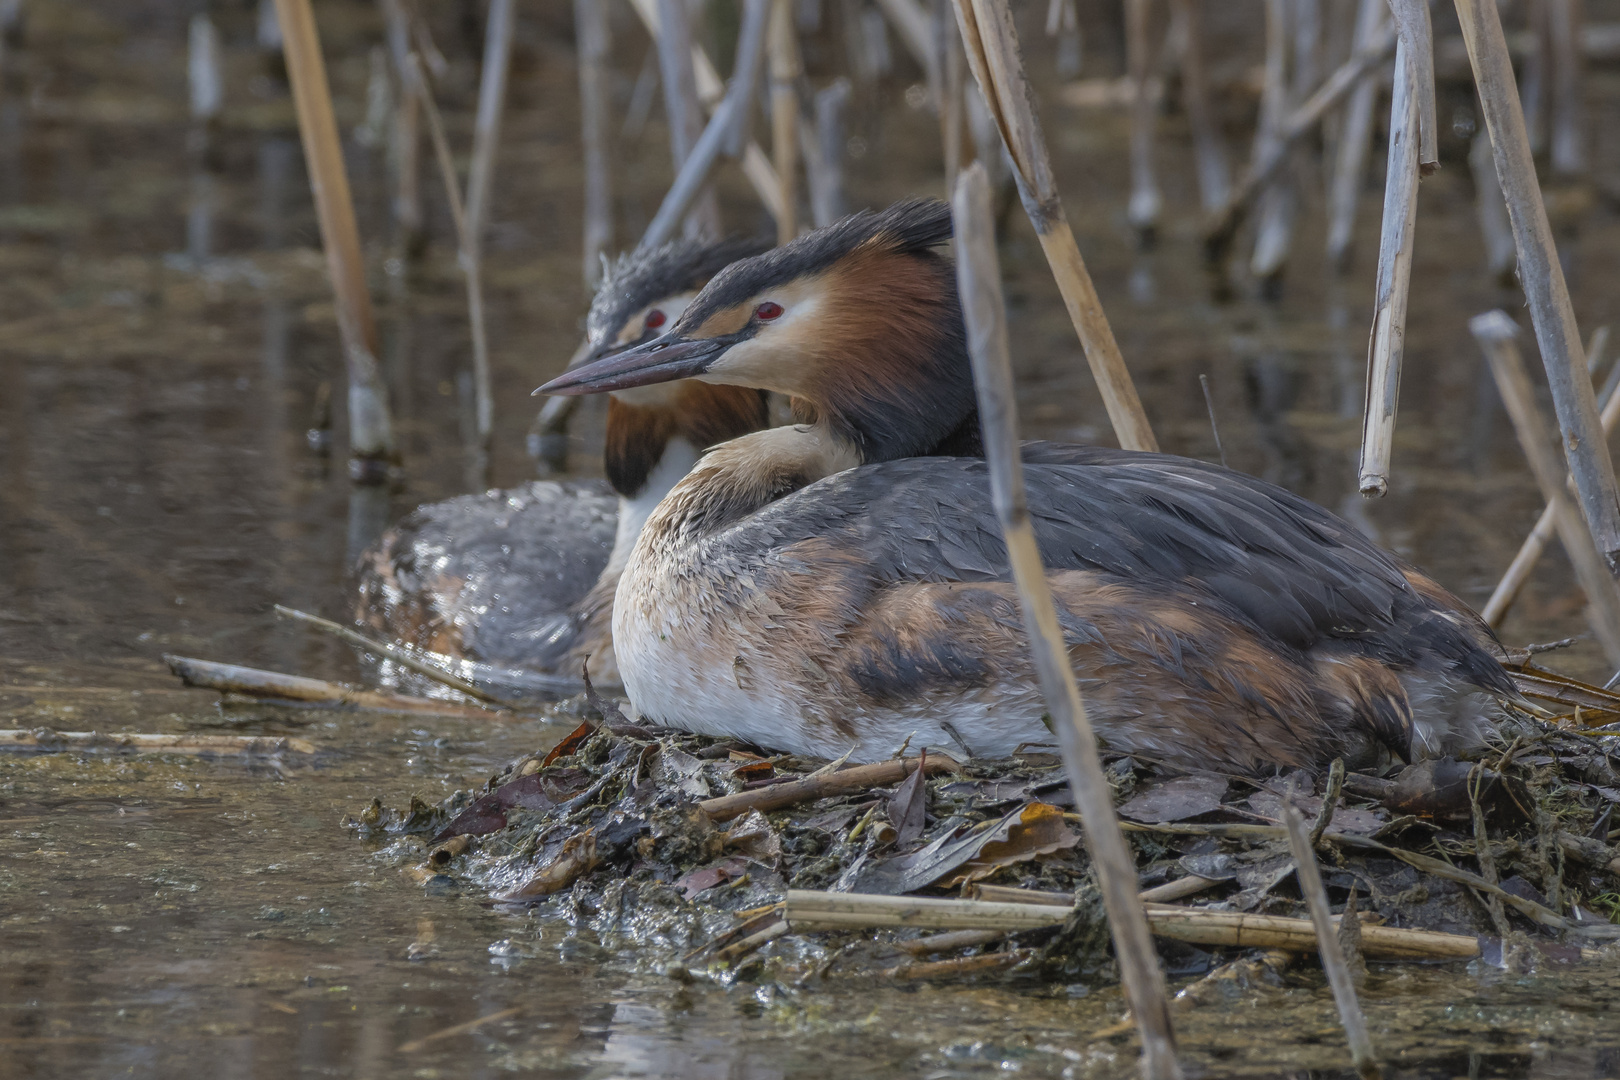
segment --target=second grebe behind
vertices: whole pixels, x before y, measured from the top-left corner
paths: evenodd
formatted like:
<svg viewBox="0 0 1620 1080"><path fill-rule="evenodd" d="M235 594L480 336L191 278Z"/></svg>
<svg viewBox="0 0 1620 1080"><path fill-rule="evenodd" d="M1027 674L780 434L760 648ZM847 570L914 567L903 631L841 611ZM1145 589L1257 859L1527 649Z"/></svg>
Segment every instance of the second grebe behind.
<svg viewBox="0 0 1620 1080"><path fill-rule="evenodd" d="M910 740L955 752L996 757L1049 735L981 459L912 457L973 417L973 396L951 266L933 249L951 235L948 206L917 200L851 218L723 271L697 296L667 337L569 372L541 388L550 394L614 391L682 377L794 394L813 423L749 434L713 449L651 515L620 579L613 622L622 679L634 706L651 721L803 753L875 760ZM1488 697L1516 697L1482 621L1430 578L1392 558L1331 512L1256 478L1171 455L1035 443L1025 446L1028 500L1071 654L1095 728L1112 747L1183 766L1252 772L1275 766L1319 766L1339 754L1434 752L1488 731Z"/></svg>

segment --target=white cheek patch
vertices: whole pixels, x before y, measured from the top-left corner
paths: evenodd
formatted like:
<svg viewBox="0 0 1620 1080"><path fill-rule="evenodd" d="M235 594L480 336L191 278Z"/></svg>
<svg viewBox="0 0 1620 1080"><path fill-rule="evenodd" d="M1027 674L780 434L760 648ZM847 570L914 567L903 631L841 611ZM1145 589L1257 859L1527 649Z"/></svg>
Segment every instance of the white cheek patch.
<svg viewBox="0 0 1620 1080"><path fill-rule="evenodd" d="M797 392L802 376L805 346L814 341L821 306L821 296L812 294L781 298L784 312L779 318L760 324L754 336L732 347L712 365L702 379L711 383L749 386L791 394Z"/></svg>
<svg viewBox="0 0 1620 1080"><path fill-rule="evenodd" d="M656 331L657 338L667 334L677 322L680 316L696 296L696 292L686 292L663 298L641 309L628 318L613 340L615 345L627 345L640 340L646 329L645 322L648 314L655 310L662 311L666 318L664 322ZM592 346L599 346L601 342L592 342Z"/></svg>

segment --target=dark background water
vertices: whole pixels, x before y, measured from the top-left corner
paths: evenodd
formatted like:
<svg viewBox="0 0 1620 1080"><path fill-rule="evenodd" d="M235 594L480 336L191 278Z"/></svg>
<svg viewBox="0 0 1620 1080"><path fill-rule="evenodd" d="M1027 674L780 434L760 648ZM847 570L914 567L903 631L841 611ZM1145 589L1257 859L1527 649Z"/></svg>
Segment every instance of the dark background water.
<svg viewBox="0 0 1620 1080"><path fill-rule="evenodd" d="M560 727L217 707L211 694L178 689L159 658L165 651L333 678L357 677L354 655L274 620L274 602L344 616L353 555L385 522L417 503L468 490L469 354L462 289L436 176L423 168L432 245L420 265L393 260L385 159L357 137L379 21L369 3L317 4L372 276L406 479L399 491L352 491L345 477L342 407L329 460L308 449L325 383L342 387L335 324L290 103L271 63L254 47L251 5L219 5L229 75L214 168L200 159L186 114L185 41L190 5L36 2L0 65L0 727L298 733L323 748L315 763L257 767L177 758L7 757L0 759L0 1076L556 1075L560 1076L1125 1075L1131 1047L1089 1037L1122 1013L1118 995L997 986L832 986L805 993L679 985L646 970L632 949L421 886L403 871L409 851L368 849L338 825L377 794L394 804L480 783L496 764L558 737ZM1321 175L1308 169L1293 260L1274 299L1242 278L1219 300L1197 256L1197 201L1183 118L1165 117L1159 164L1167 211L1158 246L1142 252L1125 222L1125 113L1059 105L1041 4L1018 5L1067 210L1164 449L1213 460L1216 450L1197 376L1209 375L1228 460L1338 510L1469 600L1481 604L1541 506L1465 324L1496 305L1523 319L1520 297L1485 274L1462 138L1472 105L1455 87L1442 92L1443 170L1423 183L1393 486L1378 503L1354 493L1382 166L1374 151L1351 274L1337 279L1322 267ZM570 5L523 3L486 268L496 392L495 481L511 484L534 475L522 441L536 405L527 395L573 352L587 296L579 274L580 168ZM1532 976L1412 969L1377 972L1367 995L1376 1040L1416 1075L1613 1075L1613 965ZM1103 441L1107 422L1033 234L1015 210L1002 246L1024 422L1030 436ZM1267 1074L1345 1065L1328 995L1306 973L1290 989L1193 1012L1182 1024L1190 1059L1218 1072ZM847 166L855 206L942 190L936 120L907 93L922 77L896 47L895 73L857 95ZM1598 193L1561 218L1561 249L1583 331L1620 319L1620 216L1601 179L1620 176L1620 70L1595 65L1586 82ZM1513 644L1581 634L1580 597L1556 549L1532 580L1502 635ZM466 148L476 84L480 8L428 5L451 70L442 94L453 142ZM658 107L640 143L617 147L619 241L633 241L669 180ZM1216 81L1236 81L1259 59L1259 4L1210 15ZM1117 8L1082 3L1088 78L1119 72ZM622 116L647 44L624 9L615 17L616 115ZM767 225L734 168L720 179L730 228ZM1219 99L1235 161L1248 137L1253 97L1235 89ZM409 1053L401 1045L453 1024L514 1007L520 1014ZM598 412L576 423L575 471L597 470ZM1571 674L1605 677L1596 647L1583 642L1557 660ZM832 34L806 48L818 81L842 63ZM1590 19L1620 18L1615 3L1590 3Z"/></svg>

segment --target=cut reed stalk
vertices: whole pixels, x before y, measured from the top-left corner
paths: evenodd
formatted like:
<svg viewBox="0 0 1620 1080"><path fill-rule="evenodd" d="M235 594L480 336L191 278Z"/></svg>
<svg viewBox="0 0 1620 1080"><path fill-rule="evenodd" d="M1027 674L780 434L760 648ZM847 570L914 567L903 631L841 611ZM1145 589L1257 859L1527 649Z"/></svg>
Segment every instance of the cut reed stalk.
<svg viewBox="0 0 1620 1080"><path fill-rule="evenodd" d="M797 235L797 197L799 105L796 84L803 72L798 46L791 0L774 0L769 27L769 66L772 119L773 163L777 174L781 212L776 218L778 244L785 244Z"/></svg>
<svg viewBox="0 0 1620 1080"><path fill-rule="evenodd" d="M1416 201L1419 172L1419 104L1416 81L1419 76L1403 36L1397 48L1373 325L1370 339L1358 488L1364 497L1381 497L1387 492L1404 348L1404 338L1415 235Z"/></svg>
<svg viewBox="0 0 1620 1080"><path fill-rule="evenodd" d="M752 790L701 801L698 805L714 822L726 821L755 810L765 813L810 800L897 783L916 770L919 758L904 758L845 768ZM930 754L924 768L928 774L958 770L959 766L941 755Z"/></svg>
<svg viewBox="0 0 1620 1080"><path fill-rule="evenodd" d="M1378 94L1378 84L1369 71L1357 79L1345 105L1338 143L1335 149L1332 175L1328 196L1328 230L1326 248L1330 264L1342 271L1348 267L1359 200L1373 128L1373 114ZM1386 0L1359 0L1351 55L1363 53L1375 44L1387 9Z"/></svg>
<svg viewBox="0 0 1620 1080"><path fill-rule="evenodd" d="M1150 0L1125 0L1126 54L1132 93L1130 147L1131 173L1131 190L1126 217L1143 241L1150 239L1159 219L1162 203L1154 168L1154 145L1158 105L1152 43L1149 36Z"/></svg>
<svg viewBox="0 0 1620 1080"><path fill-rule="evenodd" d="M1481 616L1492 628L1498 628L1556 531L1556 511L1549 504L1543 511L1534 528L1524 541L1481 612ZM1616 364L1609 377L1602 395L1603 404L1600 419L1605 437L1611 435L1620 419L1620 364ZM1595 371L1607 345L1609 327L1603 326L1594 331L1588 350L1588 368ZM1566 478L1566 490L1574 492L1573 478Z"/></svg>
<svg viewBox="0 0 1620 1080"><path fill-rule="evenodd" d="M1435 84L1433 49L1433 36L1428 0L1389 0L1409 69L1408 90L1415 104L1419 144L1418 159L1421 175L1427 176L1438 168Z"/></svg>
<svg viewBox="0 0 1620 1080"><path fill-rule="evenodd" d="M1039 681L1059 740L1071 788L1084 822L1086 839L1101 886L1123 980L1142 1039L1144 1072L1149 1078L1180 1077L1164 979L1137 893L1135 861L1115 818L1111 794L1071 665L1027 509L1019 446L1015 398L995 240L990 187L986 171L976 164L963 172L953 198L958 277L995 508L1002 527ZM975 39L964 25L964 40Z"/></svg>
<svg viewBox="0 0 1620 1080"><path fill-rule="evenodd" d="M1307 903L1322 965L1334 997L1357 1072L1367 1080L1382 1076L1333 919L1312 846L1301 816L1295 808L1285 805L1282 813L1296 867L1296 880Z"/></svg>
<svg viewBox="0 0 1620 1080"><path fill-rule="evenodd" d="M1211 95L1204 66L1201 21L1201 0L1173 0L1174 7L1185 28L1181 38L1180 66L1183 107L1191 130L1202 209L1207 213L1215 212L1226 203L1231 191L1231 174L1225 142L1210 108ZM1365 0L1370 4L1379 0Z"/></svg>
<svg viewBox="0 0 1620 1080"><path fill-rule="evenodd" d="M680 175L704 131L703 110L698 94L693 63L693 42L687 0L656 0L660 30L657 38L658 52L674 169ZM705 182L693 193L684 216L683 234L689 238L718 239L722 228L717 197L709 185Z"/></svg>
<svg viewBox="0 0 1620 1080"><path fill-rule="evenodd" d="M1588 617L1611 665L1620 667L1620 588L1610 574L1591 536L1564 490L1565 473L1553 451L1516 343L1518 327L1504 312L1496 310L1474 317L1469 324L1489 363L1500 394L1545 502L1553 508L1557 532L1588 600Z"/></svg>
<svg viewBox="0 0 1620 1080"><path fill-rule="evenodd" d="M469 719L511 720L513 713L410 696L361 689L321 680L167 654L163 657L173 673L187 685L255 698L299 704L320 705L369 710L437 715Z"/></svg>
<svg viewBox="0 0 1620 1080"><path fill-rule="evenodd" d="M585 284L593 289L603 274L603 259L613 244L612 178L610 123L611 90L609 5L598 0L573 0L578 52L584 182L583 268Z"/></svg>
<svg viewBox="0 0 1620 1080"><path fill-rule="evenodd" d="M1538 182L1514 80L1512 65L1495 0L1454 0L1473 70L1518 253L1519 272L1552 394L1566 456L1575 479L1581 511L1611 574L1620 569L1620 501L1612 461L1602 437L1594 391L1581 363L1581 339Z"/></svg>
<svg viewBox="0 0 1620 1080"><path fill-rule="evenodd" d="M752 93L765 52L765 41L772 0L745 0L732 84L689 155L638 245L638 251L649 251L671 238L678 222L706 186L710 172L719 159L726 145L742 127L751 104ZM779 220L787 211L779 207L776 212ZM780 202L780 183L776 186L776 202Z"/></svg>
<svg viewBox="0 0 1620 1080"><path fill-rule="evenodd" d="M1008 0L954 0L958 24L971 71L1017 174L1020 195L1056 279L1121 447L1132 450L1157 451L1158 445L1063 210L1022 62Z"/></svg>
<svg viewBox="0 0 1620 1080"><path fill-rule="evenodd" d="M357 482L379 483L386 479L388 465L395 453L386 390L376 358L376 329L366 282L364 261L326 74L310 0L274 0L282 32L284 53L334 294L349 383L350 475Z"/></svg>

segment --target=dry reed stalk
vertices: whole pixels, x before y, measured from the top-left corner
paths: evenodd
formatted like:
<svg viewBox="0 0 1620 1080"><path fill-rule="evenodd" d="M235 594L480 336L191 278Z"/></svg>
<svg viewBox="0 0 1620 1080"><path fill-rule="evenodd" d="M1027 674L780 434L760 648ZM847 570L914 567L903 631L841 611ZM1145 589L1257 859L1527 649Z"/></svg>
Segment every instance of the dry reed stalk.
<svg viewBox="0 0 1620 1080"><path fill-rule="evenodd" d="M384 480L394 447L386 390L376 358L376 330L365 274L365 265L317 32L309 0L275 0L283 38L284 53L336 304L337 318L347 366L351 450L350 475L355 481L376 483Z"/></svg>
<svg viewBox="0 0 1620 1080"><path fill-rule="evenodd" d="M1083 819L1086 839L1101 887L1122 977L1142 1039L1144 1073L1151 1078L1180 1076L1165 984L1137 892L1135 860L1115 817L1112 798L1072 669L1027 509L1019 446L1015 398L995 240L989 179L978 164L964 171L953 197L958 277L995 508L1001 524L1039 681L1059 740L1071 788Z"/></svg>
<svg viewBox="0 0 1620 1080"><path fill-rule="evenodd" d="M742 167L745 175L773 219L780 215L779 188L774 168L766 155L756 142L748 140L743 148ZM699 97L711 115L725 95L725 87L714 66L700 46L692 47L692 61ZM632 5L655 44L660 36L657 0L631 0Z"/></svg>
<svg viewBox="0 0 1620 1080"><path fill-rule="evenodd" d="M1265 0L1265 56L1260 110L1251 152L1250 173L1258 173L1262 163L1276 159L1268 178L1256 191L1260 206L1260 224L1257 229L1250 269L1262 278L1274 270L1279 240L1286 253L1288 225L1278 217L1280 212L1292 212L1281 200L1287 200L1276 177L1289 150L1280 137L1289 110L1288 59L1291 44L1288 32L1290 0Z"/></svg>
<svg viewBox="0 0 1620 1080"><path fill-rule="evenodd" d="M1534 528L1524 541L1481 612L1481 616L1492 628L1498 628L1556 531L1556 511L1549 504L1543 511ZM1602 396L1603 404L1600 419L1606 439L1620 422L1620 363L1611 372ZM1595 370L1605 350L1610 328L1603 326L1594 331L1588 350L1588 369ZM1573 480L1566 478L1566 490L1573 492Z"/></svg>
<svg viewBox="0 0 1620 1080"><path fill-rule="evenodd" d="M995 952L928 962L909 962L884 970L880 974L888 978L900 980L914 980L957 977L999 970L1015 966L1035 955L1035 949L1015 949L1004 952Z"/></svg>
<svg viewBox="0 0 1620 1080"><path fill-rule="evenodd" d="M1382 1075L1339 938L1311 843L1300 815L1294 807L1285 805L1282 813L1296 867L1296 880L1307 903L1322 965L1334 997L1357 1072L1368 1080Z"/></svg>
<svg viewBox="0 0 1620 1080"><path fill-rule="evenodd" d="M1611 573L1620 568L1620 500L1612 460L1603 441L1594 392L1581 363L1581 339L1538 182L1516 90L1511 62L1496 5L1485 0L1454 0L1472 66L1517 249L1519 273L1552 393L1564 446L1588 528Z"/></svg>
<svg viewBox="0 0 1620 1080"><path fill-rule="evenodd" d="M398 90L390 149L390 162L394 185L391 210L398 233L397 242L401 251L409 256L422 252L425 238L420 187L420 127L421 107L409 58L412 52L410 19L401 0L379 0L388 48Z"/></svg>
<svg viewBox="0 0 1620 1080"><path fill-rule="evenodd" d="M511 720L515 714L474 706L461 705L425 698L360 689L322 680L166 654L164 659L173 673L187 685L260 699L381 711L437 715L467 719Z"/></svg>
<svg viewBox="0 0 1620 1080"><path fill-rule="evenodd" d="M465 229L462 235L461 257L467 290L474 363L475 424L480 470L486 483L490 480L493 427L493 395L482 287L483 234L489 217L496 154L509 72L515 21L514 0L491 0L487 15L485 47L475 122L473 149L465 196Z"/></svg>
<svg viewBox="0 0 1620 1080"><path fill-rule="evenodd" d="M1396 23L1409 71L1408 91L1415 103L1419 143L1418 162L1421 175L1427 176L1438 168L1433 36L1428 0L1390 0L1390 7Z"/></svg>
<svg viewBox="0 0 1620 1080"><path fill-rule="evenodd" d="M954 0L958 24L968 61L985 104L1017 173L1020 195L1056 279L1121 447L1132 450L1157 451L1158 445L1063 210L1022 63L1008 0Z"/></svg>
<svg viewBox="0 0 1620 1080"><path fill-rule="evenodd" d="M43 752L67 751L82 752L98 750L229 756L277 756L288 752L309 755L316 753L315 745L303 739L277 736L253 736L191 733L179 734L68 732L38 728L21 730L0 730L0 750L19 750Z"/></svg>
<svg viewBox="0 0 1620 1080"><path fill-rule="evenodd" d="M1328 229L1326 249L1330 264L1342 271L1347 268L1353 240L1355 222L1373 128L1373 113L1378 94L1378 82L1368 73L1357 79L1345 105L1328 194ZM1373 45L1382 26L1387 5L1384 0L1359 0L1351 55L1363 52Z"/></svg>
<svg viewBox="0 0 1620 1080"><path fill-rule="evenodd" d="M1126 51L1127 65L1132 92L1130 149L1131 173L1131 190L1126 217L1143 241L1149 240L1158 222L1162 201L1154 171L1154 143L1157 115L1157 96L1152 43L1149 36L1150 0L1125 0Z"/></svg>
<svg viewBox="0 0 1620 1080"><path fill-rule="evenodd" d="M1205 213L1213 213L1226 203L1231 191L1231 176L1225 143L1210 107L1210 91L1204 66L1201 21L1201 0L1173 0L1174 8L1184 27L1179 60L1181 74L1182 102L1192 136L1201 203ZM1370 4L1379 0L1365 0Z"/></svg>
<svg viewBox="0 0 1620 1080"><path fill-rule="evenodd" d="M877 5L893 26L918 65L932 81L936 79L936 53L928 14L916 0L877 0Z"/></svg>
<svg viewBox="0 0 1620 1080"><path fill-rule="evenodd" d="M1564 489L1565 474L1552 448L1516 343L1518 327L1506 313L1496 310L1471 318L1469 327L1489 362L1498 389L1545 502L1553 508L1557 532L1588 600L1588 617L1611 665L1620 667L1620 591Z"/></svg>
<svg viewBox="0 0 1620 1080"><path fill-rule="evenodd" d="M848 213L843 177L843 158L846 144L844 115L852 92L850 81L842 77L814 95L815 127L813 138L816 144L818 167L810 173L810 192L814 225L818 228L834 223Z"/></svg>
<svg viewBox="0 0 1620 1080"><path fill-rule="evenodd" d="M188 77L191 118L195 121L205 125L217 122L223 103L223 85L219 36L214 24L208 14L200 12L191 17L188 34Z"/></svg>
<svg viewBox="0 0 1620 1080"><path fill-rule="evenodd" d="M609 132L611 97L609 54L610 45L609 6L599 0L574 0L581 106L582 156L584 179L583 268L585 284L593 289L603 274L603 260L613 244L611 140Z"/></svg>
<svg viewBox="0 0 1620 1080"><path fill-rule="evenodd" d="M1476 191L1476 213L1485 247L1487 266L1492 277L1500 281L1510 281L1517 260L1514 238L1501 188L1497 178L1489 135L1482 129L1472 139L1469 157L1469 163Z"/></svg>
<svg viewBox="0 0 1620 1080"><path fill-rule="evenodd" d="M1269 180L1288 158L1287 150L1300 138L1320 122L1327 112L1342 101L1394 48L1397 38L1393 27L1384 26L1367 48L1357 51L1329 76L1304 103L1290 113L1278 131L1276 139L1268 142L1264 154L1257 152L1226 203L1204 229L1206 256L1214 262L1223 257L1242 224L1251 203Z"/></svg>
<svg viewBox="0 0 1620 1080"><path fill-rule="evenodd" d="M1060 926L1073 909L1045 904L1011 903L811 891L789 889L782 914L793 931L848 930L902 927L942 930L987 930L1014 932ZM1248 948L1274 948L1297 952L1315 951L1318 936L1311 920L1150 904L1145 911L1154 936L1203 945ZM1364 954L1372 959L1455 960L1476 958L1480 953L1479 940L1473 936L1362 924Z"/></svg>
<svg viewBox="0 0 1620 1080"><path fill-rule="evenodd" d="M844 768L833 772L819 773L800 779L701 801L698 805L714 822L726 821L754 810L766 813L806 801L900 782L917 769L919 758L906 758ZM925 769L928 774L957 771L960 767L942 755L930 754Z"/></svg>
<svg viewBox="0 0 1620 1080"><path fill-rule="evenodd" d="M994 943L1005 936L1004 932L992 930L966 930L962 931L951 931L912 940L893 942L896 947L914 956L925 956Z"/></svg>
<svg viewBox="0 0 1620 1080"><path fill-rule="evenodd" d="M673 234L677 223L707 186L709 174L730 142L744 129L760 67L764 59L766 31L773 0L745 0L732 83L675 179L638 245L637 251L648 251L667 241ZM781 191L779 181L774 195L779 204ZM776 214L779 221L786 211L779 205Z"/></svg>
<svg viewBox="0 0 1620 1080"><path fill-rule="evenodd" d="M773 163L777 174L781 212L776 218L778 244L785 244L797 236L797 184L799 139L798 135L799 109L796 84L803 72L797 41L791 0L774 0L769 27L769 66L772 119Z"/></svg>
<svg viewBox="0 0 1620 1080"><path fill-rule="evenodd" d="M1585 113L1583 101L1584 52L1579 43L1583 18L1583 0L1547 0L1547 23L1553 69L1550 136L1550 160L1554 174L1563 177L1579 177L1587 171L1588 163L1585 130Z"/></svg>
<svg viewBox="0 0 1620 1080"><path fill-rule="evenodd" d="M1013 887L979 884L970 887L967 898L991 901L1052 904L1071 908L1075 901L1074 893L1039 891ZM1142 891L1138 895L1143 902L1166 903L1201 892L1220 884L1219 880L1188 874L1182 878Z"/></svg>
<svg viewBox="0 0 1620 1080"><path fill-rule="evenodd" d="M1381 497L1387 492L1404 348L1405 328L1414 245L1419 162L1417 71L1403 37L1397 48L1373 325L1369 343L1367 377L1358 486L1363 497Z"/></svg>
<svg viewBox="0 0 1620 1080"><path fill-rule="evenodd" d="M950 0L936 0L933 24L940 81L938 108L946 188L947 193L953 190L957 175L971 159L971 154L963 155L968 144L964 140L965 109L964 86L966 62L959 40L955 19L950 9Z"/></svg>
<svg viewBox="0 0 1620 1080"><path fill-rule="evenodd" d="M657 39L658 52L674 169L680 173L704 131L703 111L697 88L693 62L693 44L687 0L656 0L660 30ZM700 191L694 193L685 214L683 232L687 238L718 239L722 228L717 195L705 182Z"/></svg>

